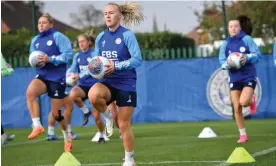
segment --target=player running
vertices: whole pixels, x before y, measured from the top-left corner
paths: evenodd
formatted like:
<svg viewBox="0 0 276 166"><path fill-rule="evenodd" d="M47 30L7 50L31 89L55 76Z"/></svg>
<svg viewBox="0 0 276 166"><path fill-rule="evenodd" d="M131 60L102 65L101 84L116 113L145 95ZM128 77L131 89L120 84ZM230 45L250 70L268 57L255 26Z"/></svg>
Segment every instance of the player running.
<svg viewBox="0 0 276 166"><path fill-rule="evenodd" d="M261 57L261 53L258 47L252 38L248 35L241 29L241 24L245 29L244 21L246 20L237 18L229 21L228 29L230 36L225 40L220 48L219 56L219 60L223 69L229 70L229 83L231 91L231 98L235 112L235 119L240 133L240 137L237 143L243 143L249 140L248 139L244 123L244 118L242 112L242 107L246 107L250 106L251 112L256 112L256 103L255 98L253 94L257 83L256 78L257 77L256 72L255 65ZM234 69L230 67L232 62L226 58L233 52L237 52L242 54L242 58L241 62L243 66L239 69ZM249 30L252 25L248 24Z"/></svg>
<svg viewBox="0 0 276 166"><path fill-rule="evenodd" d="M138 23L144 19L143 15L141 12L141 7L135 3L126 3L122 5L119 5L115 3L109 3L104 10L104 17L106 25L108 28L97 36L95 46L95 56L104 56L110 60L111 64L107 66L106 76L92 87L89 92L89 100L96 109L106 115L112 117L111 113L106 106L116 100L116 104L118 108L117 118L119 126L123 139L123 143L125 150L125 161L122 166L131 166L135 165L134 156L134 136L131 127L131 120L134 108L136 107L137 98L136 89L136 68L142 64L142 59L139 45L134 34L120 24L122 18L125 24Z"/></svg>
<svg viewBox="0 0 276 166"><path fill-rule="evenodd" d="M27 137L32 140L45 131L41 124L39 116L39 105L36 99L39 96L47 92L49 97L51 98L51 111L56 121L58 121L64 137L64 148L65 152L70 152L72 148L72 139L67 129L67 125L61 112L61 108L63 107L64 103L64 99L66 96L65 92L66 88L65 80L66 70L66 65L71 58L73 53L70 41L67 37L53 28L54 23L52 17L48 14L44 14L39 18L38 22L38 26L39 34L32 39L29 52L31 53L34 51L41 51L45 53L44 55L40 55L39 60L39 64L44 64L46 65L40 68L36 68L37 76L32 80L27 89L26 95L28 108L33 122L33 129L32 133Z"/></svg>

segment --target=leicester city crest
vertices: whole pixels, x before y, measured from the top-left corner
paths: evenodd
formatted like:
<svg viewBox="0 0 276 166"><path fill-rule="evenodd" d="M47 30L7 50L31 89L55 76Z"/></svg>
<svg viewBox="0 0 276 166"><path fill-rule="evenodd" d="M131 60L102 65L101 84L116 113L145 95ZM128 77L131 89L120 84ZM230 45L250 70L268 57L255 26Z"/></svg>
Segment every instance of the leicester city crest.
<svg viewBox="0 0 276 166"><path fill-rule="evenodd" d="M228 77L229 77L228 72L227 70L223 70L219 68L212 74L208 82L207 87L206 93L208 101L208 102L212 109L219 115L226 118L231 119L232 119L233 115L232 110L232 106L230 94L230 87L234 85L229 84ZM257 83L254 93L256 99L257 105L258 105L261 99L262 92L260 80L256 77ZM250 110L249 107L245 107L244 109L243 107L243 115L246 116L250 114Z"/></svg>

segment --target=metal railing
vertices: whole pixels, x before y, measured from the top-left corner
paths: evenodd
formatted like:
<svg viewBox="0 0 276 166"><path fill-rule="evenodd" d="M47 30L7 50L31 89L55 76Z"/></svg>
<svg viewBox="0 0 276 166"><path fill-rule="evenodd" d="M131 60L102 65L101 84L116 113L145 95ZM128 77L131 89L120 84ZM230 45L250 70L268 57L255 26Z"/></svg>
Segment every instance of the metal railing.
<svg viewBox="0 0 276 166"><path fill-rule="evenodd" d="M180 59L197 58L201 58L214 57L218 56L218 50L215 50L212 52L207 49L198 49L190 47L188 48L172 48L158 49L160 48L152 49L141 49L141 54L144 61L161 60L171 60ZM27 55L24 55L20 56L5 56L7 62L11 64L14 67L29 67L28 57ZM270 54L272 51L272 47L260 47L261 50L264 55L266 54Z"/></svg>

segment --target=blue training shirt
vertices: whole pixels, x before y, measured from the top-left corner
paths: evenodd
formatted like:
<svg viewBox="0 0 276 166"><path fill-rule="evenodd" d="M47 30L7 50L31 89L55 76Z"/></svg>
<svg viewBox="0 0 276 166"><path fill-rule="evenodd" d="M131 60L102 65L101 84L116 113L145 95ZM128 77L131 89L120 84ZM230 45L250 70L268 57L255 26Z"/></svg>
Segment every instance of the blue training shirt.
<svg viewBox="0 0 276 166"><path fill-rule="evenodd" d="M140 50L139 45L135 36L132 32L125 28L121 26L119 26L116 31L113 32L108 29L98 35L95 42L95 51L94 56L102 56L107 58L115 63L115 71L111 75L107 76L100 80L100 82L106 83L111 86L118 89L128 91L136 91L136 78L137 78L135 69L142 64L142 59Z"/></svg>
<svg viewBox="0 0 276 166"><path fill-rule="evenodd" d="M87 87L92 87L98 80L89 75L88 70L88 65L91 60L91 58L93 51L92 49L89 49L85 52L80 51L74 55L73 62L71 66L67 71L68 73L70 72L74 73L78 73L80 78L77 85Z"/></svg>
<svg viewBox="0 0 276 166"><path fill-rule="evenodd" d="M276 42L275 40L273 49L274 63L276 67Z"/></svg>
<svg viewBox="0 0 276 166"><path fill-rule="evenodd" d="M236 82L245 82L253 80L256 78L256 72L255 65L253 65L259 61L261 57L261 53L258 47L254 41L253 38L245 34L245 32L241 31L238 35L234 37L230 37L230 36L224 41L220 48L219 56L219 60L222 68L225 69L229 69L229 75L231 83ZM227 61L228 56L234 52L238 52L244 54L246 57L246 64L239 69L230 69L228 68Z"/></svg>
<svg viewBox="0 0 276 166"><path fill-rule="evenodd" d="M44 67L40 68L36 68L36 71L43 79L56 82L65 82L66 69L66 65L68 61L68 60L72 59L73 52L70 41L66 36L52 28L51 28L46 31L40 33L32 39L29 51L31 53L36 50L41 51L47 54L49 58L49 63L47 63Z"/></svg>

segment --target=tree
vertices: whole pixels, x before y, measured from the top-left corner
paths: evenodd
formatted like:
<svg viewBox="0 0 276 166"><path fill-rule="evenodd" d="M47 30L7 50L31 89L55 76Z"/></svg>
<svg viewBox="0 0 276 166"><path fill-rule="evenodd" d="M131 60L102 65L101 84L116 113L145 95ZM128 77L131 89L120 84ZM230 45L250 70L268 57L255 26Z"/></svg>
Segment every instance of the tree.
<svg viewBox="0 0 276 166"><path fill-rule="evenodd" d="M205 2L204 5L204 9L201 15L199 12L195 12L195 14L198 18L198 20L200 23L200 25L205 32L207 30L210 35L211 35L213 40L218 40L222 39L223 32L222 18L222 13L219 6L215 3L212 3L211 5Z"/></svg>
<svg viewBox="0 0 276 166"><path fill-rule="evenodd" d="M45 2L35 1L35 7L39 10L37 11L41 11L42 12L44 8L45 4L43 3ZM27 1L24 3L26 3L31 6L32 4L31 5L32 1Z"/></svg>
<svg viewBox="0 0 276 166"><path fill-rule="evenodd" d="M103 25L103 13L102 11L97 9L91 4L89 5L84 5L80 6L80 8L79 13L70 13L70 16L72 20L72 23L77 26L83 28L98 27L104 26Z"/></svg>
<svg viewBox="0 0 276 166"><path fill-rule="evenodd" d="M157 21L156 14L154 14L153 21L153 32L158 32L158 28Z"/></svg>
<svg viewBox="0 0 276 166"><path fill-rule="evenodd" d="M226 7L226 13L228 21L235 18L239 15L247 15L251 19L253 26L253 32L252 37L262 37L265 41L269 41L272 37L276 36L276 17L274 17L274 13L276 13L276 2L270 1L237 1L239 2L228 3ZM198 20L203 29L208 31L214 40L222 40L223 31L222 14L220 4L216 3L209 4L205 2L203 11L200 15L199 12L195 12L195 14L198 18Z"/></svg>
<svg viewBox="0 0 276 166"><path fill-rule="evenodd" d="M229 19L237 17L239 15L246 15L251 19L253 27L253 31L252 36L257 37L261 37L266 41L268 41L271 37L275 37L276 35L276 19L274 15L275 15L276 11L276 2L274 1L252 1L254 2L246 1L241 1L239 2L234 4L228 9L228 13Z"/></svg>

